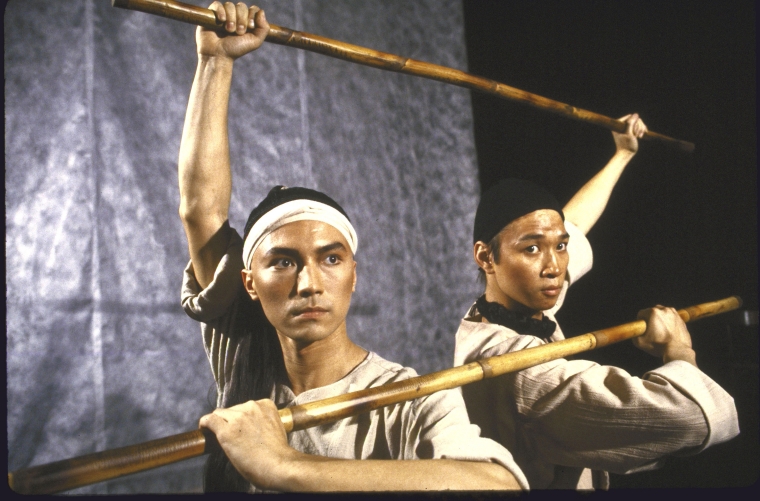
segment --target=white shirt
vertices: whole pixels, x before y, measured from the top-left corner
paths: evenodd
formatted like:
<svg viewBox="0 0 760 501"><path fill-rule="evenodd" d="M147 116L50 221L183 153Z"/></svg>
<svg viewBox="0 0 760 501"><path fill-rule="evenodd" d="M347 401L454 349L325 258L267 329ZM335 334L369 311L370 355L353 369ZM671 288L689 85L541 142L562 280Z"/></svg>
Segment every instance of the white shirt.
<svg viewBox="0 0 760 501"><path fill-rule="evenodd" d="M591 361L558 359L528 369L461 387L471 421L481 427L483 436L497 440L509 450L527 477L532 488L574 488L579 489L606 488L610 485L608 471L622 474L656 468L667 455L694 455L710 445L726 441L738 434L738 419L733 398L705 374L687 362L677 361L671 362L638 378L619 368L599 365ZM454 366L462 365L479 359L498 355L565 339L559 326L548 341L529 335L521 335L503 326L483 322L474 305L463 319L457 332ZM569 286L592 267L592 254L588 240L572 223L564 222L570 236L568 277L555 307L543 313L552 320L561 306Z"/></svg>

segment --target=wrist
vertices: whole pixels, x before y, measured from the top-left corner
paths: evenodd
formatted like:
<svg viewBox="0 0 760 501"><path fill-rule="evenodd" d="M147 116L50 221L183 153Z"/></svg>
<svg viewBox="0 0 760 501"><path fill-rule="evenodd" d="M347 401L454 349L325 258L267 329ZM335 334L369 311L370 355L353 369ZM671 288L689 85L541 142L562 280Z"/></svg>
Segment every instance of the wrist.
<svg viewBox="0 0 760 501"><path fill-rule="evenodd" d="M636 154L636 151L632 151L627 149L617 149L614 155L617 159L622 160L627 162L631 160Z"/></svg>
<svg viewBox="0 0 760 501"><path fill-rule="evenodd" d="M267 490L282 492L304 491L303 487L304 479L308 477L310 461L309 460L311 456L291 448L289 446L276 466L266 478L266 485L260 486Z"/></svg>
<svg viewBox="0 0 760 501"><path fill-rule="evenodd" d="M670 347L665 350L662 357L663 363L667 363L671 361L681 360L689 363L697 367L695 350L687 346L679 346L677 347Z"/></svg>
<svg viewBox="0 0 760 501"><path fill-rule="evenodd" d="M209 71L220 71L231 72L234 65L234 59L228 56L214 55L202 54L198 53L198 68Z"/></svg>

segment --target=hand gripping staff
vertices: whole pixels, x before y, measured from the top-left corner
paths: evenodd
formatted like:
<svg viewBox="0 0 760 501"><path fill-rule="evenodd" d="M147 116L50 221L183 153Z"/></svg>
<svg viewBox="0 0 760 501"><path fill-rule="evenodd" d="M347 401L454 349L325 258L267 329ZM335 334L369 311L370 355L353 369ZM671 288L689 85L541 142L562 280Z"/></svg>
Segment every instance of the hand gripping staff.
<svg viewBox="0 0 760 501"><path fill-rule="evenodd" d="M619 133L624 133L627 127L623 122L594 112L578 108L534 94L485 78L447 67L394 55L275 25L270 23L270 30L266 38L267 42L294 47L352 62L381 69L418 76L483 92L545 111L580 121L597 125ZM112 6L149 13L215 30L223 29L223 23L219 22L214 11L172 0L112 0ZM653 139L678 148L686 152L693 152L695 147L693 143L668 137L648 130L642 139Z"/></svg>
<svg viewBox="0 0 760 501"><path fill-rule="evenodd" d="M512 372L642 335L647 327L644 319L532 348L479 360L465 365L409 379L280 410L279 415L287 432L325 424L380 408L432 394L440 390L449 389ZM171 436L139 444L78 457L8 473L9 486L16 492L26 494L49 494L68 490L196 457L209 452L218 445L212 433L204 429ZM738 296L727 298L690 307L677 311L685 322L737 309L743 303Z"/></svg>

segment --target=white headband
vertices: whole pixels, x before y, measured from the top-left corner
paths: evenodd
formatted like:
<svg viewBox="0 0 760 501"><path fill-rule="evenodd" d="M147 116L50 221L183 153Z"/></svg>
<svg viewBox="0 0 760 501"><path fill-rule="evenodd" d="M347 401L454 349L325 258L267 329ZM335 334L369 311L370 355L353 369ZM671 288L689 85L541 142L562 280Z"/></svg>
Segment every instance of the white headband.
<svg viewBox="0 0 760 501"><path fill-rule="evenodd" d="M263 215L252 227L246 238L243 249L243 259L246 269L250 269L250 262L255 251L267 235L286 224L297 221L308 220L321 221L337 229L345 238L351 250L355 255L358 244L358 238L353 227L347 218L340 212L334 208L321 202L305 199L300 199L287 202L276 207Z"/></svg>

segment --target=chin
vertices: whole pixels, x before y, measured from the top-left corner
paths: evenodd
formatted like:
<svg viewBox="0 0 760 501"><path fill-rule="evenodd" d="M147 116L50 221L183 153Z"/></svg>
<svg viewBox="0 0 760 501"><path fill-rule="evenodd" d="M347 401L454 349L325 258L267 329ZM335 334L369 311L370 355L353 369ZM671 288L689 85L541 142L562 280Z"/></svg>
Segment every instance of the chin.
<svg viewBox="0 0 760 501"><path fill-rule="evenodd" d="M325 326L314 324L309 326L299 326L281 331L284 336L293 340L299 343L305 343L309 344L327 338L335 330Z"/></svg>
<svg viewBox="0 0 760 501"><path fill-rule="evenodd" d="M533 309L537 311L543 311L548 310L552 308L557 304L558 298L551 300L544 299L535 303L535 307Z"/></svg>

